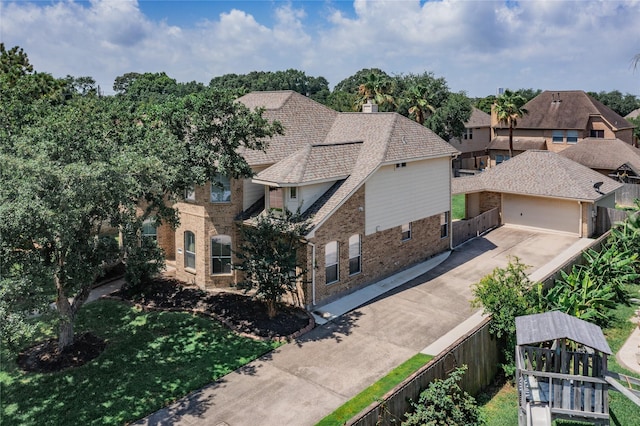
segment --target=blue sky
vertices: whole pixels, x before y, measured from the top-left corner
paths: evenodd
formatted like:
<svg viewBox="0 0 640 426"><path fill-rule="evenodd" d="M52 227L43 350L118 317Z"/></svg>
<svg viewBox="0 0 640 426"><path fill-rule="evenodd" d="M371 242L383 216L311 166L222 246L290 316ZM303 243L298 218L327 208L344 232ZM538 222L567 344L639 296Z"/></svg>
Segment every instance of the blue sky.
<svg viewBox="0 0 640 426"><path fill-rule="evenodd" d="M10 47L17 45L25 49L36 69L60 77L67 75L94 77L106 93L110 93L114 78L128 72L164 72L181 82L194 80L208 83L212 77L230 73L247 73L254 70L273 71L291 68L303 70L310 76L325 76L332 86L363 68L378 67L390 74L431 72L446 79L452 91L465 91L471 96L484 96L495 93L498 87L598 91L618 90L640 95L640 70L633 71L632 59L640 50L640 2L608 0L522 0L518 1L458 0L421 1L417 0L330 0L296 1L275 0L229 1L94 0L90 1L0 1L0 40Z"/></svg>

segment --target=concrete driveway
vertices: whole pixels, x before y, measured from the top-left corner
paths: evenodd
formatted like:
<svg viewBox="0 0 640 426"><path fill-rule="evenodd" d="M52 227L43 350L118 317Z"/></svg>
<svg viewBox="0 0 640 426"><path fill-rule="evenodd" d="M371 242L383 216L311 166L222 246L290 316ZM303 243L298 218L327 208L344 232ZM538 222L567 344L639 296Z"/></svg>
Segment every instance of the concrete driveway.
<svg viewBox="0 0 640 426"><path fill-rule="evenodd" d="M256 425L312 425L409 358L419 352L475 313L469 303L472 298L471 285L495 268L505 266L510 255L517 256L534 271L549 262L561 253L572 250L579 238L506 227L501 227L481 237L469 242L454 251L448 259L427 273L391 291L328 323L216 382L139 422L148 425L213 425L217 426Z"/></svg>

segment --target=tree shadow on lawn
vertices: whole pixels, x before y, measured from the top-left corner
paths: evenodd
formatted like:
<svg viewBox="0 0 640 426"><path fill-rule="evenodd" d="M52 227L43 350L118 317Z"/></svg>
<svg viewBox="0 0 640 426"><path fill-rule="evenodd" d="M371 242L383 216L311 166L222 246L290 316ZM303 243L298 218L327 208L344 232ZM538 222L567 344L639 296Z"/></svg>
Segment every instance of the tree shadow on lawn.
<svg viewBox="0 0 640 426"><path fill-rule="evenodd" d="M78 330L90 330L107 341L106 349L99 357L80 367L47 374L21 372L13 363L3 378L2 416L10 424L36 425L83 424L97 423L118 425L138 419L156 411L194 391L218 380L217 387L224 383L224 376L261 355L268 360L270 351L278 344L244 338L210 319L188 314L169 312L143 312L116 301L103 301L85 306L87 311L78 321ZM195 397L178 402L196 414L204 412L210 404L209 400ZM245 370L245 374L255 374L255 371Z"/></svg>

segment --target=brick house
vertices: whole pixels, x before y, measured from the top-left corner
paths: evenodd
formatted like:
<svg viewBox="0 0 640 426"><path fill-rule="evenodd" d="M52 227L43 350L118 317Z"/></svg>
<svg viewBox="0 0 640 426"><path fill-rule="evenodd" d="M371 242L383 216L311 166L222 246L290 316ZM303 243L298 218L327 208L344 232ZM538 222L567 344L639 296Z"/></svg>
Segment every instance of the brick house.
<svg viewBox="0 0 640 426"><path fill-rule="evenodd" d="M600 139L618 139L628 144L633 144L633 125L625 119L583 91L544 91L523 106L529 112L517 121L517 125L513 130L513 143L514 155L533 149L560 152L589 138ZM509 127L498 122L495 113L491 114L492 140L488 147L491 166L498 164L509 158Z"/></svg>
<svg viewBox="0 0 640 426"><path fill-rule="evenodd" d="M264 117L283 123L284 134L272 138L266 151L246 151L241 153L257 175L250 179L231 180L219 175L218 184L198 186L176 205L180 213L180 223L165 249L174 253L177 278L205 288L232 286L242 278L232 266L237 260L233 253L239 245L239 229L243 220L269 209L299 210L313 223L300 256L307 265L308 275L303 293L307 306L331 299L376 281L450 248L451 160L458 152L428 129L396 113L339 113L295 92L252 92L237 100L251 109L264 108Z"/></svg>

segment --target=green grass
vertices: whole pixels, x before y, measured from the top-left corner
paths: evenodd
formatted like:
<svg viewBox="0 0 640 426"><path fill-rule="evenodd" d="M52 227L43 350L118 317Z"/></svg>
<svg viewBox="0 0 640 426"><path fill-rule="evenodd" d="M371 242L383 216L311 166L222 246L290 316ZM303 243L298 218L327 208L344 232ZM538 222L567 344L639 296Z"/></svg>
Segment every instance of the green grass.
<svg viewBox="0 0 640 426"><path fill-rule="evenodd" d="M320 421L316 426L342 425L368 406L372 403L379 399L408 377L430 361L434 357L432 356L419 353L394 369L388 374L344 404L335 411Z"/></svg>
<svg viewBox="0 0 640 426"><path fill-rule="evenodd" d="M482 406L489 426L504 426L517 424L518 418L517 412L518 408L517 390L511 383L507 383ZM625 306L620 304L613 313L614 320L609 328L604 331L607 340L614 354L619 350L633 330L636 325L629 321L638 305ZM609 395L611 426L640 426L640 408L619 393L610 391ZM640 376L621 367L616 361L615 356L608 356L608 370L636 377ZM586 423L558 420L553 423L557 426L572 426L582 425ZM637 295L640 289L640 285L629 286L633 294Z"/></svg>
<svg viewBox="0 0 640 426"><path fill-rule="evenodd" d="M465 207L465 194L458 194L452 196L452 219L456 220L457 219L465 219L466 214Z"/></svg>
<svg viewBox="0 0 640 426"><path fill-rule="evenodd" d="M22 372L15 364L16 353L0 347L0 424L15 425L82 425L86 424L119 425L136 420L219 378L278 346L277 343L257 341L240 337L213 320L185 313L167 312L144 312L116 301L102 300L87 305L81 310L76 327L76 333L88 330L107 340L107 347L99 357L84 366L56 373L42 374ZM34 341L52 337L52 321L41 320L39 324L39 334Z"/></svg>

